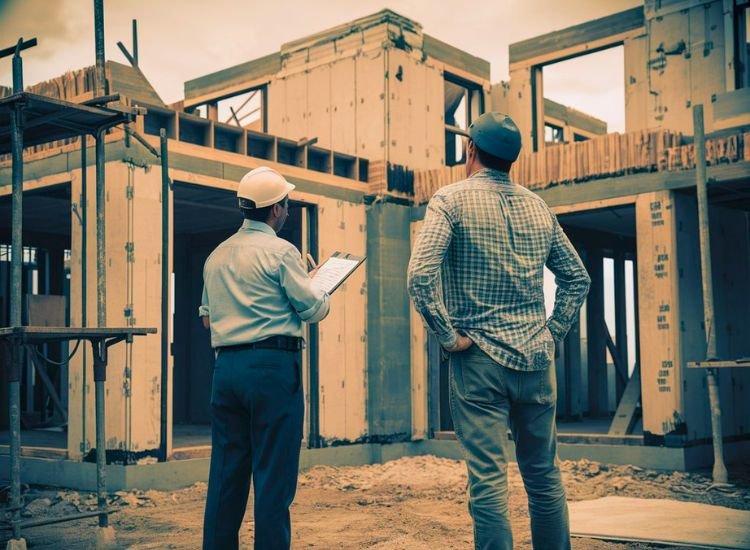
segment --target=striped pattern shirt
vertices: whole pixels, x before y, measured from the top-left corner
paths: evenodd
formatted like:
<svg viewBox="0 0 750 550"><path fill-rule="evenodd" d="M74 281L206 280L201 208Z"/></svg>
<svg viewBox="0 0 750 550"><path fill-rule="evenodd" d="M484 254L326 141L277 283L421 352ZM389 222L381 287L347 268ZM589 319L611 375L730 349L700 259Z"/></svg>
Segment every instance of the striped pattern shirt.
<svg viewBox="0 0 750 550"><path fill-rule="evenodd" d="M456 344L458 332L466 335L486 353L501 365L518 370L542 370L550 365L554 356L555 342L562 340L570 328L588 292L590 279L576 251L545 202L529 190L510 181L508 174L483 168L464 180L442 188L429 200L422 228L416 240L409 265L408 290L415 306L442 346L449 348ZM547 320L544 299L544 265L554 274L557 288L553 313Z"/></svg>

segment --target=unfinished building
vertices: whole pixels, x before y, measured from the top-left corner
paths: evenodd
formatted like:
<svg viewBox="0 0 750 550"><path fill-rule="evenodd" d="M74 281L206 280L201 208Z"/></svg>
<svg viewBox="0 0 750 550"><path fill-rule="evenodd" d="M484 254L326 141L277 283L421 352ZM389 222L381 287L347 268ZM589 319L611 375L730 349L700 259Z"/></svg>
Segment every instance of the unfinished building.
<svg viewBox="0 0 750 550"><path fill-rule="evenodd" d="M750 164L747 58L747 5L729 0L648 2L643 6L510 46L510 82L491 84L489 63L426 34L419 23L387 10L281 46L277 53L185 82L185 100L167 107L137 66L107 63L109 91L148 111L132 127L155 149L164 129L169 149L169 192L162 195L160 160L144 144L117 130L107 136L107 319L109 326L155 326L160 332L112 350L107 385L107 447L110 488L177 486L207 477L210 439L208 429L212 352L197 316L204 261L210 251L241 224L233 192L244 172L270 164L296 185L283 237L319 260L338 250L367 256L367 264L334 293L328 318L306 330L304 463L358 463L427 452L459 457L447 404L446 363L411 307L406 292L406 271L412 240L434 189L463 177L463 144L470 122L488 109L507 110L522 129L525 149L511 175L547 200L585 260L594 284L581 316L557 356L561 456L684 470L711 464L710 417L703 372L686 366L705 357L691 106L701 102L706 108L717 327L722 358L750 356L750 241L748 224ZM86 327L94 322L96 298L93 213L85 206L94 202L92 151L78 140L29 150L25 153L24 285L29 323ZM62 368L28 364L23 383L24 481L91 488L94 439L91 354L82 349ZM607 134L607 123L543 97L543 69L547 64L611 47L624 47L625 134ZM721 373L726 457L735 459L750 449L750 404L741 398L750 374L740 367ZM0 303L5 314L8 294L9 162L0 165ZM85 69L32 89L77 102L91 94L91 70ZM58 362L73 349L43 350ZM163 261L169 262L171 278L161 279ZM605 311L611 311L616 323L608 327Z"/></svg>

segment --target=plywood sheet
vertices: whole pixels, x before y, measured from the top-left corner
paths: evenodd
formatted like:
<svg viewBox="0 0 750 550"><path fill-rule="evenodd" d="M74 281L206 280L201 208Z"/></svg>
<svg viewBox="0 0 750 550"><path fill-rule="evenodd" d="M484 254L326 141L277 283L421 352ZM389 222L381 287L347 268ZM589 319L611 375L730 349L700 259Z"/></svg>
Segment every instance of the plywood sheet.
<svg viewBox="0 0 750 550"><path fill-rule="evenodd" d="M331 147L334 151L356 156L357 152L356 135L356 70L354 58L339 59L331 68L331 79L334 84L331 88Z"/></svg>
<svg viewBox="0 0 750 550"><path fill-rule="evenodd" d="M692 134L692 116L689 104L691 93L689 83L689 62L682 53L668 54L659 50L675 51L680 40L689 45L689 16L687 12L676 12L650 21L649 60L651 71L651 88L654 92L649 125L653 128L666 128Z"/></svg>
<svg viewBox="0 0 750 550"><path fill-rule="evenodd" d="M425 144L426 168L433 169L443 167L445 160L444 105L444 95L443 74L437 67L430 65L425 65L424 85L425 117Z"/></svg>
<svg viewBox="0 0 750 550"><path fill-rule="evenodd" d="M689 59L690 91L691 105L702 104L708 109L712 102L712 97L719 93L726 91L724 62L725 56L722 2L714 2L692 7L689 11L689 31L691 54ZM713 117L708 116L705 121L706 131L713 132ZM692 114L690 122L692 127Z"/></svg>
<svg viewBox="0 0 750 550"><path fill-rule="evenodd" d="M307 133L299 136L300 138L304 137L310 139L318 137L317 146L330 149L332 141L331 137L332 115L331 111L332 75L332 64L325 64L317 67L307 73L307 112L303 114L307 121Z"/></svg>
<svg viewBox="0 0 750 550"><path fill-rule="evenodd" d="M371 54L362 54L355 59L356 67L356 130L357 156L371 160L385 160L385 122L386 118L385 105L385 52L380 50Z"/></svg>
<svg viewBox="0 0 750 550"><path fill-rule="evenodd" d="M677 292L679 278L675 237L674 205L672 191L639 194L636 203L636 228L638 236L637 246L639 323L642 386L643 432L660 437L678 429L685 420L682 405L682 392L679 302Z"/></svg>
<svg viewBox="0 0 750 550"><path fill-rule="evenodd" d="M282 127L283 132L280 136L296 141L309 135L308 122L308 91L307 87L308 81L306 73L299 73L286 78L285 119L285 123Z"/></svg>
<svg viewBox="0 0 750 550"><path fill-rule="evenodd" d="M354 441L366 433L366 303L365 268L359 268L332 296L330 313L319 325L320 433L325 439ZM331 199L321 199L319 207L319 227L320 259L326 258L336 251L344 251L359 255L366 254L366 234L364 205Z"/></svg>
<svg viewBox="0 0 750 550"><path fill-rule="evenodd" d="M340 294L341 288L332 296L329 313L325 319L319 323L319 386L320 435L326 439L343 439L345 434L346 408L345 388L346 378L346 361L341 359L346 344L344 339L345 327L345 294ZM332 252L340 249L345 235L341 225L343 221L342 202L331 199L322 199L319 204L318 223L320 253L319 260L321 261L330 256Z"/></svg>
<svg viewBox="0 0 750 550"><path fill-rule="evenodd" d="M344 436L352 442L365 435L367 430L366 413L367 390L366 386L367 352L366 330L367 306L366 266L360 266L334 294L334 298L345 302L344 313L345 400L346 404L345 431ZM366 220L364 204L343 202L344 241L342 246L347 252L361 256L366 255ZM340 292L344 293L340 296L335 296Z"/></svg>
<svg viewBox="0 0 750 550"><path fill-rule="evenodd" d="M569 503L571 536L596 538L607 540L640 542L701 548L743 549L750 548L750 512L703 504L661 499L643 499L612 496L598 499Z"/></svg>
<svg viewBox="0 0 750 550"><path fill-rule="evenodd" d="M624 75L625 87L625 132L631 132L646 129L648 125L647 112L649 100L651 102L648 86L648 37L644 35L630 39L624 41L624 61L625 71Z"/></svg>

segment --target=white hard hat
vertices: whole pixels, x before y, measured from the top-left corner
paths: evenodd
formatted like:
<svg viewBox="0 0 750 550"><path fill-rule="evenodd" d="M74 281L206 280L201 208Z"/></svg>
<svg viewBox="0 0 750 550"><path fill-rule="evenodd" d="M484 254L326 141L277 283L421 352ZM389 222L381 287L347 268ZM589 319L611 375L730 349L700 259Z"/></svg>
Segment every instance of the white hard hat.
<svg viewBox="0 0 750 550"><path fill-rule="evenodd" d="M242 200L245 199L254 202L254 208L261 208L273 205L279 202L293 190L295 186L287 181L281 174L269 167L259 167L247 173L241 180L238 187L237 194L241 207L248 208L247 204Z"/></svg>

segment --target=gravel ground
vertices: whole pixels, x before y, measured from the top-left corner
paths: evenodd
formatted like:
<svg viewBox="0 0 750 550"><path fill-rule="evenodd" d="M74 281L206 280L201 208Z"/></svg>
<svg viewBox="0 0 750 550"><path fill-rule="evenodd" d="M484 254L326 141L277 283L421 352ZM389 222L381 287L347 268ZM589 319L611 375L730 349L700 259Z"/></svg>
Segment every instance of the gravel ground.
<svg viewBox="0 0 750 550"><path fill-rule="evenodd" d="M379 465L355 467L314 467L300 476L297 496L293 509L293 548L401 550L470 549L472 545L471 523L466 504L466 472L463 462L427 456L404 458ZM646 498L664 498L718 505L750 511L750 468L731 473L733 485L716 488L704 474L647 470L631 466L611 466L582 460L561 462L569 501L587 500L612 495ZM194 549L200 547L203 508L206 494L206 483L198 483L190 487L172 492L146 491L119 492L110 495L111 505L119 510L111 518L120 546L133 549ZM28 529L25 533L29 549L84 549L93 547L96 523L93 519ZM25 493L26 517L54 516L95 509L95 494L33 487ZM516 548L531 548L526 497L517 467L514 463L509 469L510 503ZM657 548L646 544L620 544L590 539L574 538L573 549ZM252 548L252 502L248 508L242 530L243 547Z"/></svg>

